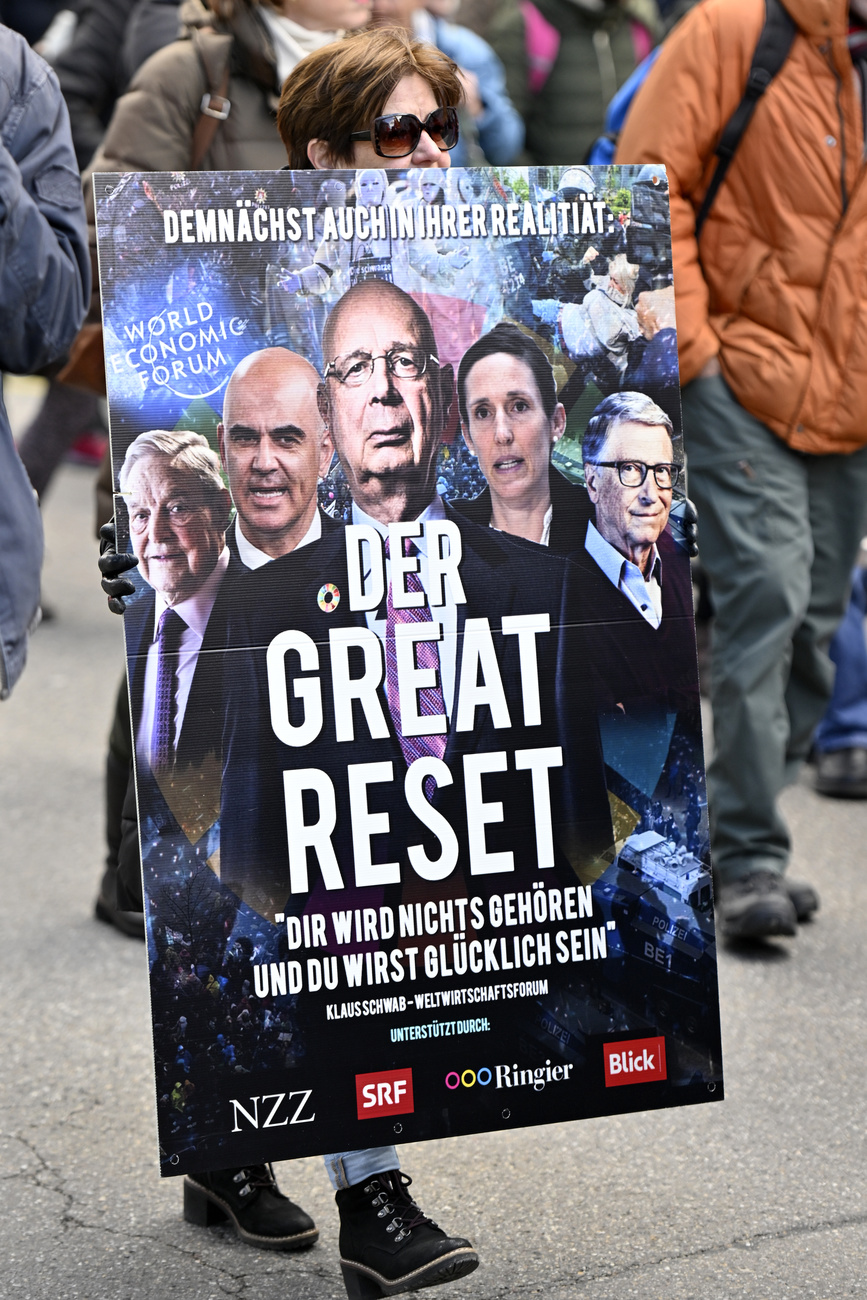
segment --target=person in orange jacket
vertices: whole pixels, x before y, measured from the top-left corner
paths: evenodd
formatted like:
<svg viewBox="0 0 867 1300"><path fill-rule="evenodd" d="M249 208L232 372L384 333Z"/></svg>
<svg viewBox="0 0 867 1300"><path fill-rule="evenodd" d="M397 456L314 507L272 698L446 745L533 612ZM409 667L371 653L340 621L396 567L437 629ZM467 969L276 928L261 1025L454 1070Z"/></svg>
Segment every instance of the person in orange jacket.
<svg viewBox="0 0 867 1300"><path fill-rule="evenodd" d="M834 684L828 644L845 608L852 566L867 516L867 331L864 324L862 279L867 251L867 187L864 183L867 40L864 0L783 0L796 29L787 58L760 101L697 240L696 218L716 164L714 152L722 131L742 99L765 15L764 0L704 0L675 28L637 97L618 145L618 163L663 162L668 170L684 427L690 490L701 519L701 559L710 581L715 614L712 681L715 753L709 772L712 842L717 885L717 909L724 933L735 940L790 934L819 907L815 890L784 877L792 844L776 800L784 786L795 779Z"/></svg>

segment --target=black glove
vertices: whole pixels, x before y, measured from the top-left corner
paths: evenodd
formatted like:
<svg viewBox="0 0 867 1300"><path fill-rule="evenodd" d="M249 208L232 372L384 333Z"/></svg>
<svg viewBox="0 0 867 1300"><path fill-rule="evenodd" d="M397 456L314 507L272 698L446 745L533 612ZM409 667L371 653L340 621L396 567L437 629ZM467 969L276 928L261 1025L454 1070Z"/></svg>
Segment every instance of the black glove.
<svg viewBox="0 0 867 1300"><path fill-rule="evenodd" d="M695 558L699 555L698 538L698 516L696 508L689 498L684 498L683 509L681 513L680 520L683 530L683 536L687 551L691 558Z"/></svg>
<svg viewBox="0 0 867 1300"><path fill-rule="evenodd" d="M109 523L102 525L99 531L100 541L100 557L98 563L100 571L103 575L101 582L102 589L108 596L108 607L113 613L122 615L126 607L122 597L133 595L136 589L134 584L129 578L122 576L128 570L138 565L138 558L129 554L118 554L116 548L116 528L114 518Z"/></svg>

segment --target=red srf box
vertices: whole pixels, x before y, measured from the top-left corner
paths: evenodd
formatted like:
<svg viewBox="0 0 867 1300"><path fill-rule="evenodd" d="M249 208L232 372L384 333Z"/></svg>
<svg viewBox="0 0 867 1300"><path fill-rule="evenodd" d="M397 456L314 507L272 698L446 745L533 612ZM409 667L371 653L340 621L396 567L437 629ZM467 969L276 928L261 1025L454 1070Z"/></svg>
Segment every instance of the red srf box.
<svg viewBox="0 0 867 1300"><path fill-rule="evenodd" d="M603 1044L605 1087L637 1084L665 1080L667 1076L664 1037L637 1039Z"/></svg>
<svg viewBox="0 0 867 1300"><path fill-rule="evenodd" d="M384 1116L410 1113L414 1112L412 1069L402 1069L356 1075L357 1112L359 1120L377 1118Z"/></svg>

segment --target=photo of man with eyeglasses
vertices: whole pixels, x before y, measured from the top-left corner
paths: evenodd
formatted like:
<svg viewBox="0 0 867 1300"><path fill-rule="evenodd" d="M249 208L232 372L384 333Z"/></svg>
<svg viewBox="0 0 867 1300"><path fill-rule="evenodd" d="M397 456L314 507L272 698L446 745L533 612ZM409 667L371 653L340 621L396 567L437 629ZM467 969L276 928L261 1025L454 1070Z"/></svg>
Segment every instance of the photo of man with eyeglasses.
<svg viewBox="0 0 867 1300"><path fill-rule="evenodd" d="M693 616L691 580L688 556L675 540L668 526L674 491L682 471L675 458L672 421L649 396L634 391L609 395L594 409L582 439L582 455L587 493L595 513L587 524L583 555L572 556L579 565L585 612L580 616L586 623L588 607L595 625L587 644L597 673L604 679L607 702L621 708L643 699L678 707L697 699L697 677L689 625Z"/></svg>
<svg viewBox="0 0 867 1300"><path fill-rule="evenodd" d="M585 547L608 578L636 608L651 626L658 627L662 619L662 566L657 543L668 522L672 501L672 489L681 469L673 461L672 423L666 413L644 394L627 392L609 396L595 409L584 434L582 452L587 492L595 508L596 520L588 524Z"/></svg>
<svg viewBox="0 0 867 1300"><path fill-rule="evenodd" d="M444 516L444 508L436 494L436 460L446 414L452 398L453 378L451 366L440 364L432 330L425 314L404 291L375 280L346 294L334 308L324 329L325 381L331 431L353 498L353 520L359 514L382 523L417 518L432 508Z"/></svg>

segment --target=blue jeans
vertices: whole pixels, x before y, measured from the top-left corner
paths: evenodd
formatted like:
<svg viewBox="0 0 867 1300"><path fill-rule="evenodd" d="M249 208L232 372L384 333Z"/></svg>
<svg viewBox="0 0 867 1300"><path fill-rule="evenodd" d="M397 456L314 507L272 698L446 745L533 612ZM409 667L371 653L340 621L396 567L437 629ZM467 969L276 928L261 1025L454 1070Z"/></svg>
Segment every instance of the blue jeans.
<svg viewBox="0 0 867 1300"><path fill-rule="evenodd" d="M864 621L867 610L867 571L856 567L852 579L852 590L846 613L831 643L830 656L837 668L831 701L816 731L814 742L817 751L826 752L855 747L867 748L867 644L865 640Z"/></svg>
<svg viewBox="0 0 867 1300"><path fill-rule="evenodd" d="M331 1183L336 1191L361 1183L376 1174L399 1168L399 1159L395 1146L385 1147L326 1154L323 1158Z"/></svg>

